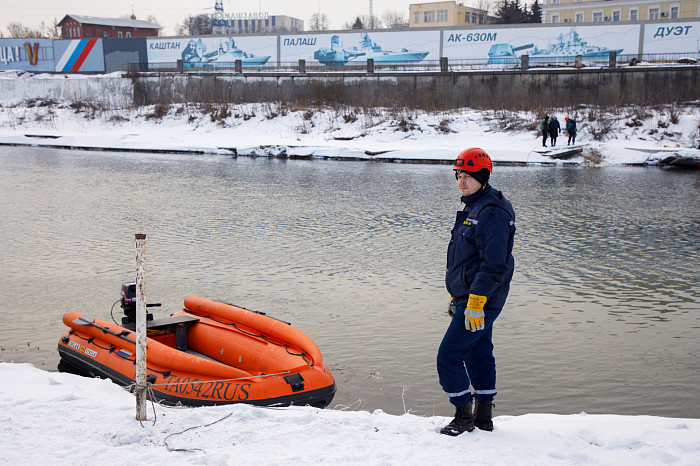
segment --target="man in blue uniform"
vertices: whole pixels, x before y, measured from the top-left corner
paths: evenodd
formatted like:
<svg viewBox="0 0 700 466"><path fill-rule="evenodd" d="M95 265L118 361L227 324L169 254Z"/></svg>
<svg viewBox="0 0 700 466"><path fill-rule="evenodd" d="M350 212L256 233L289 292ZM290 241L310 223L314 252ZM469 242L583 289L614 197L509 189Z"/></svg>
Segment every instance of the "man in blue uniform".
<svg viewBox="0 0 700 466"><path fill-rule="evenodd" d="M455 436L475 428L489 431L493 430L492 413L493 399L496 394L496 374L492 340L492 327L505 303L514 269L512 252L515 229L515 214L509 201L488 183L492 170L491 158L480 148L469 148L460 153L453 167L465 208L458 212L447 253L446 287L452 298L450 308L453 318L444 336L437 355L437 366L440 384L456 409L455 418L440 431L444 434Z"/></svg>

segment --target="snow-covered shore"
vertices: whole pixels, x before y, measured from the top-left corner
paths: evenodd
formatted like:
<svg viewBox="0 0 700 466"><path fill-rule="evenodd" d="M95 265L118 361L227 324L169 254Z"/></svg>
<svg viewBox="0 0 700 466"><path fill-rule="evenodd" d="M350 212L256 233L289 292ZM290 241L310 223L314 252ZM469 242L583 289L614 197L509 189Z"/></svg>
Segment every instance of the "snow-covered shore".
<svg viewBox="0 0 700 466"><path fill-rule="evenodd" d="M421 417L410 414L396 416L377 411L371 413L302 407L275 409L240 405L200 408L168 408L149 404L147 422L135 421L135 397L107 380L81 378L71 374L45 372L27 364L0 363L0 424L3 434L0 438L0 463L16 465L51 463L56 465L97 464L276 464L441 464L446 465L543 464L659 464L700 465L700 420L663 418L647 416L529 414L521 416L497 416L493 433L477 431L456 437L441 436L438 429L450 420L442 417Z"/></svg>
<svg viewBox="0 0 700 466"><path fill-rule="evenodd" d="M589 107L567 114L577 120L579 129L577 140L581 152L562 158L553 157L568 149L566 132L558 138L556 150L548 147L544 153L537 131L541 115L524 112L458 110L450 112L426 113L415 110L300 108L279 103L231 105L179 105L168 107L154 106L105 110L85 103L61 103L34 100L0 107L0 144L58 147L170 152L215 153L246 156L276 156L435 163L452 161L462 149L472 146L485 148L495 162L520 164L653 165L671 154L698 156L698 139L700 135L700 106L694 105L649 109L627 108L609 114ZM566 114L553 109L550 113L557 116L563 127Z"/></svg>

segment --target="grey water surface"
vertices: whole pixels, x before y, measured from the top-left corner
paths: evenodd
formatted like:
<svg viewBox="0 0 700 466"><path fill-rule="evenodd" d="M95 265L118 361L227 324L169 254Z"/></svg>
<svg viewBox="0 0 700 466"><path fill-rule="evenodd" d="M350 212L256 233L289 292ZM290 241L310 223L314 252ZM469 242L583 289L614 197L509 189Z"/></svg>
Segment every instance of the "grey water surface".
<svg viewBox="0 0 700 466"><path fill-rule="evenodd" d="M118 320L120 283L135 280L135 233L146 233L146 284L148 302L162 302L154 312L158 319L180 309L188 293L228 301L290 322L315 340L337 380L338 392L331 406L338 409L382 410L391 414L452 415L452 411L436 380L435 353L449 321L443 280L446 247L460 196L449 166L228 157L224 156L75 151L20 147L0 147L0 359L57 370L57 342L65 327L60 319L66 310L78 310L110 321L110 309ZM700 175L696 172L647 167L496 167L492 182L512 201L517 215L516 270L508 302L493 331L498 370L497 416L530 413L605 413L700 418L700 290Z"/></svg>

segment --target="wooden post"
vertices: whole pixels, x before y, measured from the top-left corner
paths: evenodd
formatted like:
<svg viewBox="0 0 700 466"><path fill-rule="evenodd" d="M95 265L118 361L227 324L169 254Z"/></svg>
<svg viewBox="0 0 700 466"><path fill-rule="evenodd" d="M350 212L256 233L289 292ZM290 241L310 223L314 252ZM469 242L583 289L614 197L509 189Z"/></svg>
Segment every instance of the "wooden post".
<svg viewBox="0 0 700 466"><path fill-rule="evenodd" d="M146 234L135 234L137 250L136 259L137 266L136 281L136 363L136 420L143 421L147 419L146 411L147 393L146 389L147 375L146 334L146 308L145 275L145 246Z"/></svg>

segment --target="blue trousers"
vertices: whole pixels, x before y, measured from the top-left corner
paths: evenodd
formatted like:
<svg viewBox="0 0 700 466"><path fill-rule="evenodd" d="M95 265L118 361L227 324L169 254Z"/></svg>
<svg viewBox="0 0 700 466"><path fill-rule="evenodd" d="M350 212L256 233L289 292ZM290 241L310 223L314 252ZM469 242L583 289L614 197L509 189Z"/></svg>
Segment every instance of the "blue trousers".
<svg viewBox="0 0 700 466"><path fill-rule="evenodd" d="M485 329L474 332L466 330L464 322L464 311L466 307L465 303L456 305L456 312L444 336L438 351L437 360L437 367L440 383L443 389L448 395L451 403L456 406L460 406L470 403L473 396L482 402L491 402L496 394L496 376L495 359L493 355L492 330L493 323L500 313L501 309L484 309L485 315ZM470 384L474 389L474 396L470 389Z"/></svg>

